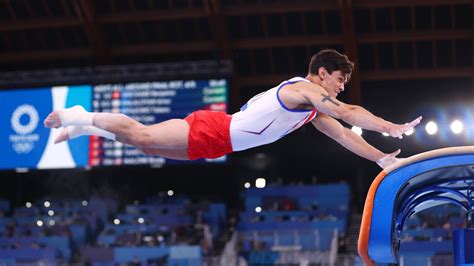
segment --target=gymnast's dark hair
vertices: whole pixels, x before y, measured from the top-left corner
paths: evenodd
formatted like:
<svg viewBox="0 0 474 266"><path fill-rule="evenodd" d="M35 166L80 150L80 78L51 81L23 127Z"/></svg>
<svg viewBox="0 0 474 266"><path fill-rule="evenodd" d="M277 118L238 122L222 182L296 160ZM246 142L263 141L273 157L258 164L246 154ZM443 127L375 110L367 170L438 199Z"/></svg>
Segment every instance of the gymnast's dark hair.
<svg viewBox="0 0 474 266"><path fill-rule="evenodd" d="M334 71L340 70L343 74L348 76L347 80L349 80L352 72L354 68L354 63L349 60L347 56L340 53L335 50L331 49L325 49L320 51L316 54L312 56L309 66L309 74L317 75L320 67L325 68L330 75Z"/></svg>

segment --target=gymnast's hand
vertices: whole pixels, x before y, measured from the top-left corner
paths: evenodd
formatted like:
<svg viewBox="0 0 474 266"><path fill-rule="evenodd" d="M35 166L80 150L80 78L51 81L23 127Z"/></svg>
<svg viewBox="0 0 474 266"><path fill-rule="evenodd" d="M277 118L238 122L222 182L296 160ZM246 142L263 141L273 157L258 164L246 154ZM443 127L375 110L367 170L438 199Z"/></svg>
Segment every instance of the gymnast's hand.
<svg viewBox="0 0 474 266"><path fill-rule="evenodd" d="M393 124L388 133L390 136L402 139L405 132L412 130L415 126L419 124L422 118L422 116L419 116L419 117L412 121L412 122L404 124Z"/></svg>
<svg viewBox="0 0 474 266"><path fill-rule="evenodd" d="M399 149L389 154L386 154L375 162L382 168L383 169L384 169L390 165L391 165L400 161L400 159L396 157L400 152L401 150Z"/></svg>

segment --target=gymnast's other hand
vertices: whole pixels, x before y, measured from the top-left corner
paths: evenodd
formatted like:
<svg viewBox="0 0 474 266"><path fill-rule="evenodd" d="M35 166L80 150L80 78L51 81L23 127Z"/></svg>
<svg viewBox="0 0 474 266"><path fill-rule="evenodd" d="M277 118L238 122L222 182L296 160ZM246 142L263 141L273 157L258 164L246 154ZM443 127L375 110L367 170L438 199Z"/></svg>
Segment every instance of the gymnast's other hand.
<svg viewBox="0 0 474 266"><path fill-rule="evenodd" d="M399 149L389 154L385 154L385 155L376 161L376 162L380 167L384 169L389 166L401 160L402 159L395 157L402 151Z"/></svg>

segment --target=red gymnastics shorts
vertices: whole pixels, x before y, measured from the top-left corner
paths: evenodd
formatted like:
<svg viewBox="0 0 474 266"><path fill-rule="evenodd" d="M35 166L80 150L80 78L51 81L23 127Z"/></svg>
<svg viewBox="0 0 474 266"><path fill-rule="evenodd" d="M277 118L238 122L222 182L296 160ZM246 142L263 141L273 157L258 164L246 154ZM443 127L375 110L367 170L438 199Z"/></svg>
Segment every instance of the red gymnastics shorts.
<svg viewBox="0 0 474 266"><path fill-rule="evenodd" d="M232 116L222 112L200 110L192 113L184 119L189 123L190 127L188 145L188 156L190 160L193 160L201 158L207 158L211 159L220 157L233 151L230 138L230 124Z"/></svg>

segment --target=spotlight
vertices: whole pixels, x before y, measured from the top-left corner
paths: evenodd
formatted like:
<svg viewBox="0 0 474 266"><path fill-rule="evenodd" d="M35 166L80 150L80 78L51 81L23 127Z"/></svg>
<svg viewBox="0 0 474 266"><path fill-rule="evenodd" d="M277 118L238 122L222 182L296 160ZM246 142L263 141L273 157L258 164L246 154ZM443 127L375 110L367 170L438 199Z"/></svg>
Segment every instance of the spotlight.
<svg viewBox="0 0 474 266"><path fill-rule="evenodd" d="M362 129L360 127L354 126L350 129L353 131L353 132L360 136L362 135Z"/></svg>
<svg viewBox="0 0 474 266"><path fill-rule="evenodd" d="M246 188L247 189L251 187L249 186L251 186L249 182L245 182L244 184L244 188Z"/></svg>
<svg viewBox="0 0 474 266"><path fill-rule="evenodd" d="M32 203L30 202L26 202L25 204L26 208L31 208L32 207Z"/></svg>
<svg viewBox="0 0 474 266"><path fill-rule="evenodd" d="M85 200L82 201L82 206L86 207L88 204L89 203Z"/></svg>
<svg viewBox="0 0 474 266"><path fill-rule="evenodd" d="M39 219L36 223L38 227L42 227L43 225L43 221L40 220Z"/></svg>
<svg viewBox="0 0 474 266"><path fill-rule="evenodd" d="M174 191L172 190L168 190L167 193L168 196L173 196L174 195Z"/></svg>
<svg viewBox="0 0 474 266"><path fill-rule="evenodd" d="M255 186L258 188L264 188L266 185L266 180L263 178L257 178L255 182Z"/></svg>
<svg viewBox="0 0 474 266"><path fill-rule="evenodd" d="M433 135L433 134L437 133L438 129L438 127L436 123L432 121L430 121L426 124L425 128L427 132L429 135Z"/></svg>
<svg viewBox="0 0 474 266"><path fill-rule="evenodd" d="M49 201L45 201L44 203L44 207L48 208L49 206L50 208L51 203Z"/></svg>
<svg viewBox="0 0 474 266"><path fill-rule="evenodd" d="M48 213L49 216L54 216L54 211L53 210L49 210Z"/></svg>
<svg viewBox="0 0 474 266"><path fill-rule="evenodd" d="M119 225L120 224L120 220L116 218L116 220L115 218L113 222L115 225Z"/></svg>
<svg viewBox="0 0 474 266"><path fill-rule="evenodd" d="M255 212L260 213L262 211L261 207L257 206L255 209Z"/></svg>
<svg viewBox="0 0 474 266"><path fill-rule="evenodd" d="M143 224L144 222L144 218L140 217L140 219L139 217L137 221L139 222L137 223Z"/></svg>
<svg viewBox="0 0 474 266"><path fill-rule="evenodd" d="M458 134L462 132L463 130L463 123L461 121L457 120L456 120L452 122L450 126L451 129L454 134Z"/></svg>

